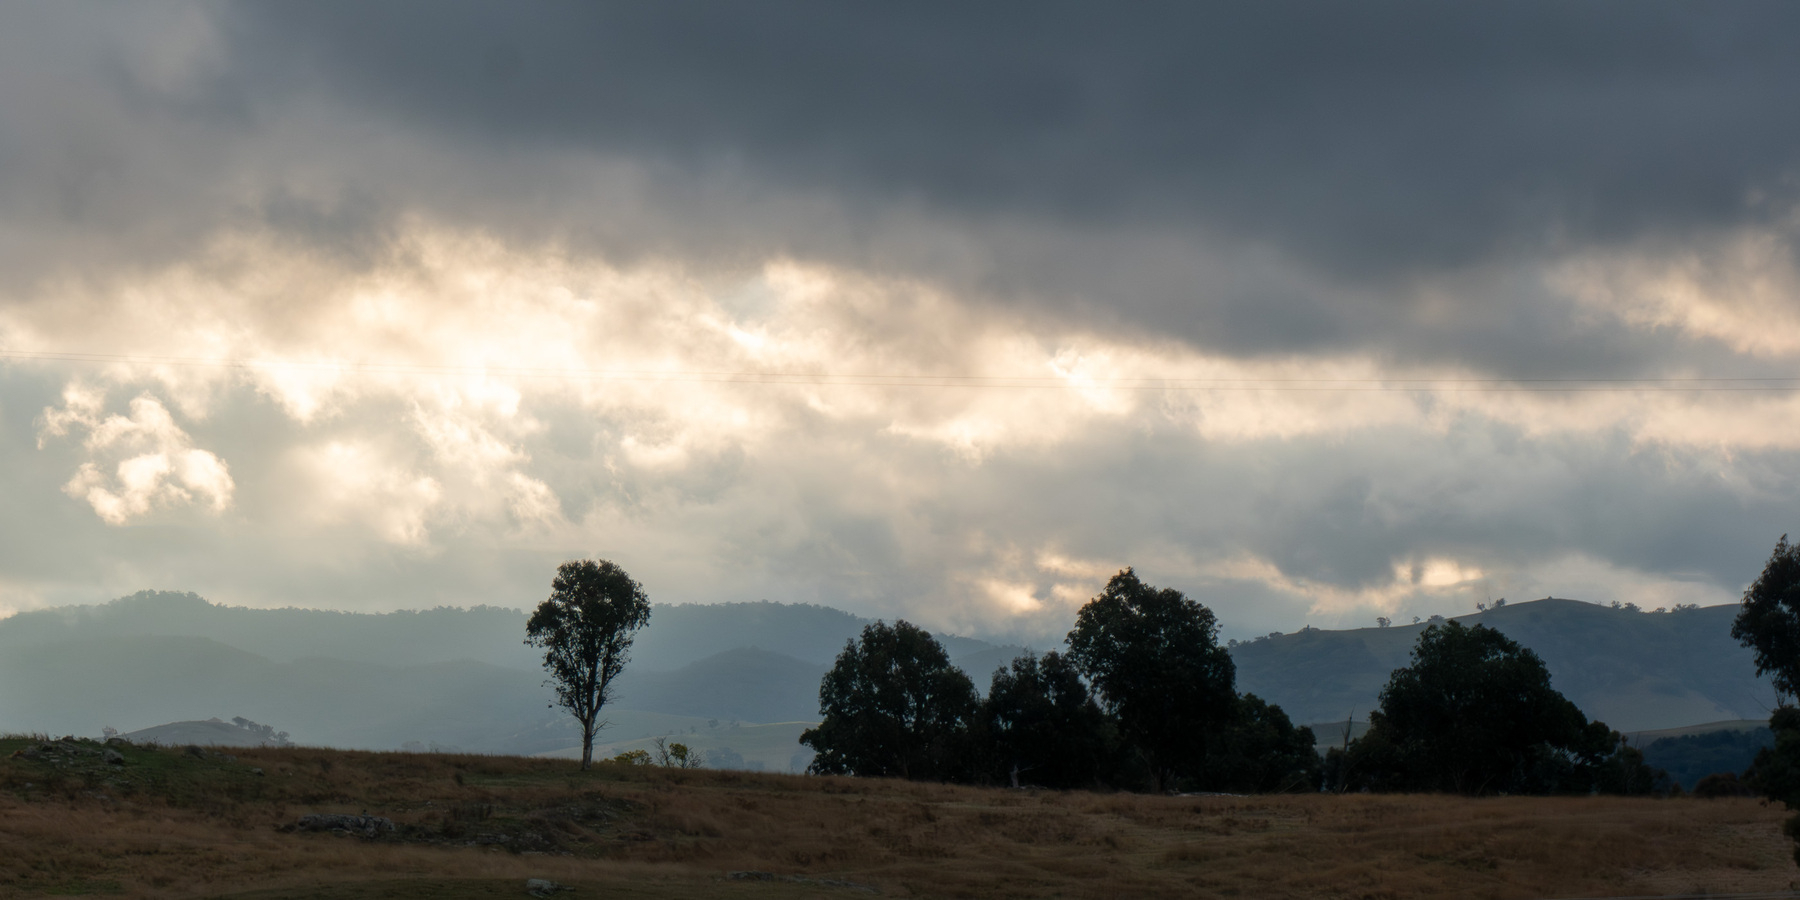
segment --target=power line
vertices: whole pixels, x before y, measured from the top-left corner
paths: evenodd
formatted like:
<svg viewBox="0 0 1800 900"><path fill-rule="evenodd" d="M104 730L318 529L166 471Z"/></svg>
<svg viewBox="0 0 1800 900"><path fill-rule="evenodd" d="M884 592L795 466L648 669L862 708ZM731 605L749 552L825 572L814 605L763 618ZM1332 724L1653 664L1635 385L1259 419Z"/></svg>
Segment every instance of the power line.
<svg viewBox="0 0 1800 900"><path fill-rule="evenodd" d="M1100 388L1130 391L1196 392L1221 391L1506 393L1784 392L1800 390L1800 376L1667 377L1643 378L1447 378L1426 377L1312 378L1255 377L1235 378L1122 377L998 375L787 372L732 370L587 369L580 368L310 360L259 360L93 353L70 351L29 351L0 348L0 360L255 370L274 368L353 374L416 376L469 375L573 380L671 383L930 388L983 388L1076 390Z"/></svg>

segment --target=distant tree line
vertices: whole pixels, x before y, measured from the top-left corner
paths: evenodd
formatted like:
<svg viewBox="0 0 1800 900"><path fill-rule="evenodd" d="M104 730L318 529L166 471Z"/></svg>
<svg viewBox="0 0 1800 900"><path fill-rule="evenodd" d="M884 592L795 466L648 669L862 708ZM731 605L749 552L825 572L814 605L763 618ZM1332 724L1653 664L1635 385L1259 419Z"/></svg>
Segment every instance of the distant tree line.
<svg viewBox="0 0 1800 900"><path fill-rule="evenodd" d="M284 746L291 746L288 731L278 731L272 726L255 722L244 717L233 717L231 721L235 726L250 732L266 742Z"/></svg>
<svg viewBox="0 0 1800 900"><path fill-rule="evenodd" d="M1295 726L1280 707L1235 689L1235 668L1211 611L1177 591L1152 587L1127 568L1080 610L1063 652L1020 656L994 673L985 699L930 634L904 621L868 625L843 651L821 683L821 723L800 738L816 752L810 772L1049 787L1228 792L1347 790L1452 791L1462 793L1648 793L1668 786L1617 733L1587 717L1552 688L1542 660L1489 627L1434 622L1421 634L1410 665L1393 673L1367 735L1319 758L1311 728Z"/></svg>

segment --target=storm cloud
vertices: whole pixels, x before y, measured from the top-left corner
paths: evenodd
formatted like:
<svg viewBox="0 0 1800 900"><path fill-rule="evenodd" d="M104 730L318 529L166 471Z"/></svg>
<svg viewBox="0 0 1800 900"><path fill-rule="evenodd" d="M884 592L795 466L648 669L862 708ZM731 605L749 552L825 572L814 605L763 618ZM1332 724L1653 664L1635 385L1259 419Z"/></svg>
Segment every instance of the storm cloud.
<svg viewBox="0 0 1800 900"><path fill-rule="evenodd" d="M594 552L615 557L667 600L795 599L1009 637L1049 636L1119 566L1195 592L1237 632L1461 609L1506 593L1687 602L1729 601L1789 522L1796 492L1800 123L1784 112L1800 85L1800 10L1763 3L1090 5L315 3L124 7L27 3L0 13L0 397L9 539L0 551L0 608L88 600L149 587L197 590L228 602L359 607L531 602L556 560Z"/></svg>

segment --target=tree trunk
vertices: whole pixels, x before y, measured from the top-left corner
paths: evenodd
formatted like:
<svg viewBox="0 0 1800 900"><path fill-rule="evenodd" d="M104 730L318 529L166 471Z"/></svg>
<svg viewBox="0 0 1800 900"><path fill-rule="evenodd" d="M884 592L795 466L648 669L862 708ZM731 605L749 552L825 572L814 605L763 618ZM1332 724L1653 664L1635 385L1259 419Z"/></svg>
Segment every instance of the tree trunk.
<svg viewBox="0 0 1800 900"><path fill-rule="evenodd" d="M593 746L595 732L592 718L582 719L583 731L583 743L582 756L580 768L585 771L591 769Z"/></svg>

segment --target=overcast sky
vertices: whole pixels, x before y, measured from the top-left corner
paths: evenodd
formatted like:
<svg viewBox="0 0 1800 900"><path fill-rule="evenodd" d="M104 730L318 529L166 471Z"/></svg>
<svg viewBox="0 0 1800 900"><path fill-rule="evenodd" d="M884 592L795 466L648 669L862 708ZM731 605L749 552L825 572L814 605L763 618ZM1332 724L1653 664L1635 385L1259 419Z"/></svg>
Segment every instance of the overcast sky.
<svg viewBox="0 0 1800 900"><path fill-rule="evenodd" d="M56 1L0 6L0 614L154 589L193 590L223 604L372 610L541 601L559 560L596 555L622 564L657 602L804 601L970 634L1043 640L1124 565L1213 607L1231 636L1468 612L1480 601L1554 596L1654 606L1735 601L1782 533L1800 528L1800 5L1777 3L870 4L834 2L86 4Z"/></svg>

